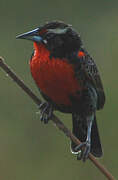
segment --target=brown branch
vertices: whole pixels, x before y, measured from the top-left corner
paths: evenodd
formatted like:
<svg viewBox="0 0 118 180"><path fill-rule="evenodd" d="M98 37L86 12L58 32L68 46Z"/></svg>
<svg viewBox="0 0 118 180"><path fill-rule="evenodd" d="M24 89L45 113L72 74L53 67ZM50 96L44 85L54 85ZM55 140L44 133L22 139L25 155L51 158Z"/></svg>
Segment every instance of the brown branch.
<svg viewBox="0 0 118 180"><path fill-rule="evenodd" d="M11 69L4 61L2 57L0 57L0 66L9 76L18 86L20 86L23 91L38 105L41 103L41 100L33 93L31 89L28 88L25 84ZM60 130L64 132L64 134L68 137L75 143L78 145L81 143L71 132L66 126L65 128L65 125L61 122L57 116L53 115L52 118L52 120ZM115 179L109 171L101 164L100 163L99 161L95 159L93 155L90 152L89 157L89 158L98 169L104 174L107 179L111 180L115 180Z"/></svg>

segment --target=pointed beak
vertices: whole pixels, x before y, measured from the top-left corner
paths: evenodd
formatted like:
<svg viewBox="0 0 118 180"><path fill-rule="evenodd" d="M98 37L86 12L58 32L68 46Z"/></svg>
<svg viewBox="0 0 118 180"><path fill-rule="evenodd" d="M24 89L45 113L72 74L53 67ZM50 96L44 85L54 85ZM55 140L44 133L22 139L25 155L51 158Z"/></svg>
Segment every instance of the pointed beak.
<svg viewBox="0 0 118 180"><path fill-rule="evenodd" d="M22 34L17 36L16 35L16 39L24 39L33 41L37 42L41 42L43 39L40 35L39 37L39 32L40 28L37 28L33 30Z"/></svg>

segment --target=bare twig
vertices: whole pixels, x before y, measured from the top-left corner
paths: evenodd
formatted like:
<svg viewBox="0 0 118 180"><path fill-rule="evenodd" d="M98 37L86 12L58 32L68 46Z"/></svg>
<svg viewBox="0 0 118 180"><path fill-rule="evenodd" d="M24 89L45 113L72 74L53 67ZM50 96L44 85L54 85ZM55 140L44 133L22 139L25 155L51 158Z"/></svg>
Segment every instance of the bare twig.
<svg viewBox="0 0 118 180"><path fill-rule="evenodd" d="M25 84L11 69L4 61L2 57L0 57L0 66L9 76L10 77L12 78L17 85L21 87L21 88L38 106L41 102L41 100L33 93L31 89L28 88ZM60 130L64 132L64 134L68 137L75 143L78 145L81 143L71 132L66 126L65 128L65 125L61 122L57 116L53 115L52 118L52 120ZM89 157L89 158L98 169L104 174L107 179L111 180L115 180L115 179L112 175L100 162L96 160L92 154L90 152Z"/></svg>

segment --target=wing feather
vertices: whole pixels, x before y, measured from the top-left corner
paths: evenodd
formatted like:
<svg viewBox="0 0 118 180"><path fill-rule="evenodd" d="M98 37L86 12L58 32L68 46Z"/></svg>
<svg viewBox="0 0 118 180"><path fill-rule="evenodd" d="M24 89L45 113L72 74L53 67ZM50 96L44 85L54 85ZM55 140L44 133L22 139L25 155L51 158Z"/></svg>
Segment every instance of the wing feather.
<svg viewBox="0 0 118 180"><path fill-rule="evenodd" d="M84 80L84 82L88 82L88 81L93 85L96 90L98 97L97 109L99 109L103 108L105 101L105 95L102 83L98 69L94 61L88 53L84 50L83 53L84 51L84 56L80 57L79 56L79 60L78 63L82 65L80 66L79 64L78 67L76 67L76 72L77 70L78 69L78 73L75 73L79 75L81 74L81 76ZM80 71L82 73L79 73ZM79 67L79 70L78 68Z"/></svg>

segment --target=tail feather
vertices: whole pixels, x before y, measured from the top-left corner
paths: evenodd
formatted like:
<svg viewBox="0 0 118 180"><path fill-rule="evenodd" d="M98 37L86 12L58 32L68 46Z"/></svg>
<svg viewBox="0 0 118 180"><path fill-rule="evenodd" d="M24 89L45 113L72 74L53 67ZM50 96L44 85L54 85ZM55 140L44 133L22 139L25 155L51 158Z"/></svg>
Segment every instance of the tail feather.
<svg viewBox="0 0 118 180"><path fill-rule="evenodd" d="M73 131L72 131L75 136L82 142L86 141L87 133L87 126L86 119L85 119L81 117L76 113L73 113L72 116L73 127ZM101 157L103 153L102 152L102 148L99 135L96 119L96 118L95 116L93 123L91 133L91 150L90 152L96 157ZM78 146L73 142L71 142L71 149L72 153L75 153L76 155L77 151L75 151L75 147Z"/></svg>
<svg viewBox="0 0 118 180"><path fill-rule="evenodd" d="M96 116L95 116L92 127L91 136L91 153L96 157L101 157L103 155L101 143L98 129L96 120Z"/></svg>

